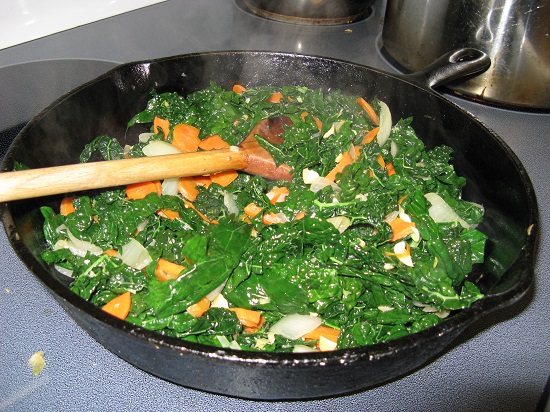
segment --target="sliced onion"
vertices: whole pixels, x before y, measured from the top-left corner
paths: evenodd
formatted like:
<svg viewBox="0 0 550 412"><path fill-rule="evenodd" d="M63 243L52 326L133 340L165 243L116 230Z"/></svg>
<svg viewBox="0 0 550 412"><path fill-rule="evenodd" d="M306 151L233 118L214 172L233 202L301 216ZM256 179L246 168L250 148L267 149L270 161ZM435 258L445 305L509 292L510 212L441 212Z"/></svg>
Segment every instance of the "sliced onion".
<svg viewBox="0 0 550 412"><path fill-rule="evenodd" d="M139 142L145 143L145 142L149 141L150 138L156 134L154 133L140 133L138 137Z"/></svg>
<svg viewBox="0 0 550 412"><path fill-rule="evenodd" d="M54 268L60 273L68 277L73 277L73 270L60 266L56 264L55 263Z"/></svg>
<svg viewBox="0 0 550 412"><path fill-rule="evenodd" d="M384 102L380 101L379 103L380 107L379 124L379 130L376 136L377 141L379 146L383 146L387 141L390 135L391 130L392 126L392 118L390 110L388 106Z"/></svg>
<svg viewBox="0 0 550 412"><path fill-rule="evenodd" d="M162 183L162 194L165 195L176 195L179 193L178 188L180 178L166 178Z"/></svg>
<svg viewBox="0 0 550 412"><path fill-rule="evenodd" d="M327 219L326 218L327 222L331 223L339 232L339 233L343 233L351 224L351 220L348 217L344 216L336 216Z"/></svg>
<svg viewBox="0 0 550 412"><path fill-rule="evenodd" d="M312 192L316 193L321 190L328 186L332 187L334 191L339 191L340 187L335 183L328 179L324 177L319 177L315 179L314 179L311 184L310 189Z"/></svg>
<svg viewBox="0 0 550 412"><path fill-rule="evenodd" d="M337 349L337 342L335 342L321 335L318 344L319 350L324 352L327 351L332 351Z"/></svg>
<svg viewBox="0 0 550 412"><path fill-rule="evenodd" d="M239 209L236 202L236 195L225 191L223 193L224 205L227 209L229 213L235 215L239 214Z"/></svg>
<svg viewBox="0 0 550 412"><path fill-rule="evenodd" d="M293 352L294 353L306 353L317 352L317 350L313 347L305 345L294 345Z"/></svg>
<svg viewBox="0 0 550 412"><path fill-rule="evenodd" d="M437 193L432 193L425 194L425 198L430 202L432 206L428 210L431 218L437 223L443 223L458 222L462 227L467 228L471 227L452 209L450 205L443 200Z"/></svg>
<svg viewBox="0 0 550 412"><path fill-rule="evenodd" d="M152 262L152 259L147 250L135 239L131 239L127 244L122 246L122 250L121 257L122 261L127 265L136 269L141 269L145 268L148 264Z"/></svg>
<svg viewBox="0 0 550 412"><path fill-rule="evenodd" d="M67 240L62 240L58 241L54 247L54 251L62 248L71 250L72 253L78 256L84 257L88 251L89 252L95 255L100 255L103 251L100 247L90 242L78 239L71 232L66 225L60 225L57 229L57 233L64 231L68 238Z"/></svg>
<svg viewBox="0 0 550 412"><path fill-rule="evenodd" d="M212 302L214 299L218 297L225 286L225 282L224 282L221 284L209 293L206 296L207 299Z"/></svg>
<svg viewBox="0 0 550 412"><path fill-rule="evenodd" d="M394 157L398 154L399 149L397 144L392 140L390 143L390 152L393 158Z"/></svg>
<svg viewBox="0 0 550 412"><path fill-rule="evenodd" d="M181 151L175 146L165 141L155 140L143 147L142 152L147 156L155 156L181 153Z"/></svg>
<svg viewBox="0 0 550 412"><path fill-rule="evenodd" d="M321 176L315 171L310 169L304 168L302 172L302 177L304 184L312 184L314 180Z"/></svg>
<svg viewBox="0 0 550 412"><path fill-rule="evenodd" d="M281 335L288 339L295 340L312 331L321 325L322 321L320 317L309 315L291 314L289 315L285 315L270 328L270 332L276 334Z"/></svg>

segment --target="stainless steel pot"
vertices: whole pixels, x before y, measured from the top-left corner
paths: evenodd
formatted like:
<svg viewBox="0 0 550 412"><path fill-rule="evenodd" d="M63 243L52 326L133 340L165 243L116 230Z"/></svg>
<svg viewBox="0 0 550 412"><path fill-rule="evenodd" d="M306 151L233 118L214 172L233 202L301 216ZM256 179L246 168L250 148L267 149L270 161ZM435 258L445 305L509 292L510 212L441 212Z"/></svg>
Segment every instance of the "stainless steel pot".
<svg viewBox="0 0 550 412"><path fill-rule="evenodd" d="M544 0L387 0L387 4L382 39L384 52L399 66L407 71L416 71L426 66L445 52L462 47L472 47L482 50L491 57L492 65L486 72L465 82L447 86L455 93L487 103L523 108L550 109L550 1Z"/></svg>
<svg viewBox="0 0 550 412"><path fill-rule="evenodd" d="M366 17L370 14L370 7L374 0L279 0L275 1L269 0L241 0L245 8L262 17L287 23L311 25L331 25L351 23Z"/></svg>

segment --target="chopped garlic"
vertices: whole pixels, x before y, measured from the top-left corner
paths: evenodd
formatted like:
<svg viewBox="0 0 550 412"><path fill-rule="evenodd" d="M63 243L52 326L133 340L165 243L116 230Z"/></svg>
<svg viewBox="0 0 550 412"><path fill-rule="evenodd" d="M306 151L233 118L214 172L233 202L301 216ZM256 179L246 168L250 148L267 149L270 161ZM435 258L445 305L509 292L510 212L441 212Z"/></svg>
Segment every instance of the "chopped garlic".
<svg viewBox="0 0 550 412"><path fill-rule="evenodd" d="M32 368L32 371L35 376L41 373L46 364L44 356L44 352L38 351L37 351L29 358L28 363Z"/></svg>

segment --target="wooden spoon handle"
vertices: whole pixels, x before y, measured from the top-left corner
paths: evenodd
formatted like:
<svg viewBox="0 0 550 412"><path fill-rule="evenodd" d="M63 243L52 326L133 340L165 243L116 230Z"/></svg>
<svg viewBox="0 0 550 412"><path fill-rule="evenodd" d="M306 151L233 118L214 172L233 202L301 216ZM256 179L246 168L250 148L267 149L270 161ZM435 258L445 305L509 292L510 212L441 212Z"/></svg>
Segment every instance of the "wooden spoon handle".
<svg viewBox="0 0 550 412"><path fill-rule="evenodd" d="M243 149L232 148L179 154L96 162L0 173L0 200L3 202L57 194L70 193L77 191L111 187L153 180L189 176L196 176L228 170L242 170L248 166L248 156Z"/></svg>

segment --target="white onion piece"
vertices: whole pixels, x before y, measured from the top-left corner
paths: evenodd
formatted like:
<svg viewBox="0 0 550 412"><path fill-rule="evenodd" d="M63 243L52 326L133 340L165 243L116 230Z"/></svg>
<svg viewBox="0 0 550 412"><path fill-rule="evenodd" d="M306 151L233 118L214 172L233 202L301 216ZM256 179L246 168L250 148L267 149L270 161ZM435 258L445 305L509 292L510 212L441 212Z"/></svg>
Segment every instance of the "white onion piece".
<svg viewBox="0 0 550 412"><path fill-rule="evenodd" d="M86 255L87 251L95 255L99 255L103 252L101 248L95 245L90 242L81 240L76 238L71 232L66 225L60 225L57 229L58 234L64 230L68 238L67 240L62 240L58 241L54 247L54 251L62 248L71 250L72 253L82 257Z"/></svg>
<svg viewBox="0 0 550 412"><path fill-rule="evenodd" d="M223 192L224 204L224 205L227 209L229 213L235 215L239 214L239 209L236 202L236 195L225 191Z"/></svg>
<svg viewBox="0 0 550 412"><path fill-rule="evenodd" d="M139 142L145 143L145 142L149 141L150 137L154 136L156 134L154 133L140 133L138 137Z"/></svg>
<svg viewBox="0 0 550 412"><path fill-rule="evenodd" d="M140 222L136 228L136 230L138 233L144 230L147 226L149 222L149 219L147 218Z"/></svg>
<svg viewBox="0 0 550 412"><path fill-rule="evenodd" d="M450 207L438 194L432 192L424 195L426 199L430 202L432 206L428 209L430 217L437 223L443 223L458 222L462 227L467 228L471 227Z"/></svg>
<svg viewBox="0 0 550 412"><path fill-rule="evenodd" d="M126 144L123 149L123 154L125 154L129 153L129 151L134 147L130 145L128 145Z"/></svg>
<svg viewBox="0 0 550 412"><path fill-rule="evenodd" d="M227 300L223 295L224 294L219 293L212 301L211 303L211 307L220 308L229 308L229 304Z"/></svg>
<svg viewBox="0 0 550 412"><path fill-rule="evenodd" d="M225 286L225 282L224 282L210 292L206 296L207 299L212 302L214 299L218 297Z"/></svg>
<svg viewBox="0 0 550 412"><path fill-rule="evenodd" d="M219 335L215 337L219 342L221 344L222 348L229 348L231 344L229 341L226 337L222 335Z"/></svg>
<svg viewBox="0 0 550 412"><path fill-rule="evenodd" d="M392 211L385 216L384 221L385 222L389 224L390 223L396 218L398 217L399 213L398 211Z"/></svg>
<svg viewBox="0 0 550 412"><path fill-rule="evenodd" d="M293 352L294 353L306 353L317 352L317 350L313 347L305 345L294 345Z"/></svg>
<svg viewBox="0 0 550 412"><path fill-rule="evenodd" d="M335 183L328 179L324 177L319 177L315 179L314 179L311 184L310 189L312 192L316 193L321 190L328 186L332 187L334 191L339 191L340 187Z"/></svg>
<svg viewBox="0 0 550 412"><path fill-rule="evenodd" d="M332 351L337 349L337 342L335 342L323 336L320 336L318 344L319 350L324 352L327 351Z"/></svg>
<svg viewBox="0 0 550 412"><path fill-rule="evenodd" d="M165 141L156 140L149 143L141 149L146 156L156 156L174 154L178 154L182 152L175 146Z"/></svg>
<svg viewBox="0 0 550 412"><path fill-rule="evenodd" d="M336 216L327 219L326 218L327 222L331 223L339 232L339 233L343 233L351 224L351 220L348 217L344 216Z"/></svg>
<svg viewBox="0 0 550 412"><path fill-rule="evenodd" d="M55 263L54 268L60 273L68 277L73 277L73 270L62 267L56 264Z"/></svg>
<svg viewBox="0 0 550 412"><path fill-rule="evenodd" d="M237 341L233 340L234 341L231 341L229 348L231 349L240 350L242 349Z"/></svg>
<svg viewBox="0 0 550 412"><path fill-rule="evenodd" d="M152 262L152 259L147 250L135 239L131 239L127 244L122 246L122 250L121 257L122 261L127 265L136 269L141 269L145 268L148 264Z"/></svg>
<svg viewBox="0 0 550 412"><path fill-rule="evenodd" d="M176 195L179 193L178 188L180 178L168 178L163 180L162 185L162 194L165 195Z"/></svg>
<svg viewBox="0 0 550 412"><path fill-rule="evenodd" d="M376 137L379 146L383 146L387 141L390 135L391 130L392 126L392 118L391 113L388 106L384 102L380 101L379 103L380 107L379 126L380 127Z"/></svg>
<svg viewBox="0 0 550 412"><path fill-rule="evenodd" d="M392 140L390 143L390 152L393 158L394 157L397 155L399 148L398 150L398 145Z"/></svg>
<svg viewBox="0 0 550 412"><path fill-rule="evenodd" d="M276 334L281 335L288 339L295 340L314 330L321 325L322 321L320 317L309 315L291 314L284 316L279 320L270 328L270 332Z"/></svg>
<svg viewBox="0 0 550 412"><path fill-rule="evenodd" d="M318 178L319 174L315 171L310 169L304 168L302 172L302 177L304 184L312 184L314 180Z"/></svg>

